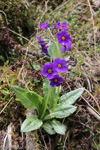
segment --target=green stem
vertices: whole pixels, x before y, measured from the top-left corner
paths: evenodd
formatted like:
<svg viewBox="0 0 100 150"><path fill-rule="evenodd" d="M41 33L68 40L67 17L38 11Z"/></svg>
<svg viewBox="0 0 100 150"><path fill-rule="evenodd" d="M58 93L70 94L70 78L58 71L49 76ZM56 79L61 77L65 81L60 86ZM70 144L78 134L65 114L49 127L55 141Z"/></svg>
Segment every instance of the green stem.
<svg viewBox="0 0 100 150"><path fill-rule="evenodd" d="M59 49L58 44L55 40L55 39L49 27L48 30L51 36L57 47L58 52L59 56L60 57L61 57Z"/></svg>
<svg viewBox="0 0 100 150"><path fill-rule="evenodd" d="M55 102L54 107L55 108L57 104L59 95L59 88L58 86L57 94Z"/></svg>
<svg viewBox="0 0 100 150"><path fill-rule="evenodd" d="M55 39L49 27L48 30L53 40L55 41Z"/></svg>
<svg viewBox="0 0 100 150"><path fill-rule="evenodd" d="M50 85L49 85L47 97L44 107L42 114L40 118L41 120L43 118L47 108L48 102L50 95Z"/></svg>
<svg viewBox="0 0 100 150"><path fill-rule="evenodd" d="M56 41L55 44L56 44L59 56L61 59L61 56L58 44Z"/></svg>

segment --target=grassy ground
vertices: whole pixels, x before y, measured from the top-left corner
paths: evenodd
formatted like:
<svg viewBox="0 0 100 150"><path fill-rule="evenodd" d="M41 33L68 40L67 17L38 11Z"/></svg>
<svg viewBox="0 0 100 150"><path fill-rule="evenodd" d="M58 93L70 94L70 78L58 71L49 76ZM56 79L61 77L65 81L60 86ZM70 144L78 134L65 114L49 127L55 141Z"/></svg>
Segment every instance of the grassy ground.
<svg viewBox="0 0 100 150"><path fill-rule="evenodd" d="M88 1L84 0L78 1L71 0L64 5L65 2L62 3L53 1L44 4L44 1L38 2L35 5L37 6L33 16L31 13L30 18L33 19L34 17L34 33L30 27L29 34L25 34L24 31L23 26L17 25L18 29L9 26L6 30L2 29L4 35L6 34L9 36L2 40L2 49L6 48L7 50L6 55L0 57L1 62L2 66L0 68L0 119L0 130L7 130L7 126L12 122L15 127L12 138L13 138L13 142L17 143L17 145L25 144L25 140L22 140L19 130L20 130L20 123L25 117L25 110L21 104L17 101L15 101L14 95L11 95L11 85L16 84L39 93L43 92L42 91L42 77L40 73L40 69L43 64L47 60L33 56L30 54L25 55L25 49L33 51L40 51L38 42L35 36L40 36L46 39L49 37L48 33L39 29L40 22L48 21L50 25L51 30L55 33L53 25L58 21L67 22L69 27L68 33L72 34L71 35L72 46L70 51L65 54L70 56L68 63L69 70L64 76L64 82L62 85L62 89L61 94L68 92L76 88L85 87L86 89L83 95L76 103L78 107L77 112L70 117L66 118L65 121L67 131L65 136L61 136L57 135L52 137L48 135L43 131L38 131L40 138L41 143L40 145L41 149L55 150L59 149L68 150L100 150L100 86L100 23L99 19L100 13L100 9ZM8 21L11 19L8 15ZM31 20L30 26L33 26ZM5 24L3 19L3 26ZM5 60L8 59L9 63ZM22 56L19 54L22 53ZM15 33L12 31L16 31ZM27 37L27 39L24 38Z"/></svg>

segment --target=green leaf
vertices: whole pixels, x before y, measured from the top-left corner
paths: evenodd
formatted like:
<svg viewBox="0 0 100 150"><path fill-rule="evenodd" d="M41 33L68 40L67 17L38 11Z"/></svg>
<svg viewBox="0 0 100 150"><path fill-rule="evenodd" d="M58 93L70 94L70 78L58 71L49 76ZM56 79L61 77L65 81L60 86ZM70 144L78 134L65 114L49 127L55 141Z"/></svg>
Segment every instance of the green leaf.
<svg viewBox="0 0 100 150"><path fill-rule="evenodd" d="M35 70L41 70L41 67L38 65L32 65Z"/></svg>
<svg viewBox="0 0 100 150"><path fill-rule="evenodd" d="M72 105L65 105L65 103L60 103L62 104L57 104L56 108L54 110L50 110L50 114L46 115L43 120L46 120L54 118L63 118L67 117L76 111L77 107Z"/></svg>
<svg viewBox="0 0 100 150"><path fill-rule="evenodd" d="M67 62L70 58L70 55L68 56L65 55L64 58Z"/></svg>
<svg viewBox="0 0 100 150"><path fill-rule="evenodd" d="M78 89L77 89L68 93L65 94L60 97L59 102L61 103L65 101L66 102L65 105L74 104L75 102L81 95L84 91L84 88L80 88Z"/></svg>
<svg viewBox="0 0 100 150"><path fill-rule="evenodd" d="M55 120L54 121L53 119L51 123L55 131L59 134L64 135L66 131L66 126L59 121Z"/></svg>
<svg viewBox="0 0 100 150"><path fill-rule="evenodd" d="M99 147L97 148L100 148L100 144L96 145Z"/></svg>
<svg viewBox="0 0 100 150"><path fill-rule="evenodd" d="M23 123L21 127L21 132L28 132L39 129L42 125L44 123L42 121L37 118L37 116L31 116L27 118Z"/></svg>
<svg viewBox="0 0 100 150"><path fill-rule="evenodd" d="M47 122L43 124L42 127L48 134L53 135L56 133L55 130L54 130L52 125L51 122Z"/></svg>
<svg viewBox="0 0 100 150"><path fill-rule="evenodd" d="M54 106L56 98L56 87L50 87L50 92L49 103L49 107L51 110Z"/></svg>
<svg viewBox="0 0 100 150"><path fill-rule="evenodd" d="M56 57L62 58L63 54L61 49L61 45L57 42L55 42L54 49L53 50L53 54L54 58L58 58Z"/></svg>
<svg viewBox="0 0 100 150"><path fill-rule="evenodd" d="M44 79L44 82L43 82L43 94L44 94L44 96L46 96L48 92L48 88L50 90L50 96L49 96L49 107L50 107L50 109L52 109L54 105L55 99L56 99L56 87L52 87L50 86L50 81L48 79ZM50 89L49 88L50 88Z"/></svg>
<svg viewBox="0 0 100 150"><path fill-rule="evenodd" d="M48 92L49 86L50 81L46 78L45 78L43 82L43 94L46 96Z"/></svg>
<svg viewBox="0 0 100 150"><path fill-rule="evenodd" d="M39 102L43 101L42 100L42 97L35 93L36 92L29 91L20 87L14 85L13 84L12 89L16 95L19 101L21 101L21 102L24 106L25 107L32 110L35 109L37 109L38 111L39 107Z"/></svg>

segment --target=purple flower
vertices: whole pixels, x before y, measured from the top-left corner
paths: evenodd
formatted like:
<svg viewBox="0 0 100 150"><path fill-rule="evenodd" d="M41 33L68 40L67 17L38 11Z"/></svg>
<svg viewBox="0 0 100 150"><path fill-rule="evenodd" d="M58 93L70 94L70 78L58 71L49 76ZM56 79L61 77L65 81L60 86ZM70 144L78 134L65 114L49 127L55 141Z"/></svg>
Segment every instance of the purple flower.
<svg viewBox="0 0 100 150"><path fill-rule="evenodd" d="M66 45L61 45L61 49L64 54L65 52L70 50L71 46L71 43L73 42L69 41L68 42Z"/></svg>
<svg viewBox="0 0 100 150"><path fill-rule="evenodd" d="M56 76L57 72L55 69L55 67L54 63L49 63L51 64L47 64L43 65L43 71L42 69L41 74L46 77L48 78L46 79L52 79L55 74Z"/></svg>
<svg viewBox="0 0 100 150"><path fill-rule="evenodd" d="M61 33L57 33L56 35L58 39L58 42L61 44L65 44L65 45L69 42L70 38L70 35L65 32L67 31L61 31Z"/></svg>
<svg viewBox="0 0 100 150"><path fill-rule="evenodd" d="M61 30L67 30L68 29L67 24L68 23L62 22L64 23L60 24L60 20L58 23L54 25L55 27Z"/></svg>
<svg viewBox="0 0 100 150"><path fill-rule="evenodd" d="M41 48L44 53L48 54L47 48L48 48L45 44L41 43Z"/></svg>
<svg viewBox="0 0 100 150"><path fill-rule="evenodd" d="M41 43L45 42L39 37L37 37L40 43Z"/></svg>
<svg viewBox="0 0 100 150"><path fill-rule="evenodd" d="M56 86L60 86L61 82L63 82L63 78L61 77L58 76L60 75L56 75L51 79L50 80L50 86L52 87Z"/></svg>
<svg viewBox="0 0 100 150"><path fill-rule="evenodd" d="M54 61L55 66L55 70L58 72L63 73L61 72L66 72L68 69L67 65L66 67L67 61L63 60L65 59L56 58Z"/></svg>
<svg viewBox="0 0 100 150"><path fill-rule="evenodd" d="M48 24L47 20L45 24L43 23L40 24L40 28L42 29L46 28L47 29Z"/></svg>
<svg viewBox="0 0 100 150"><path fill-rule="evenodd" d="M39 40L41 47L42 51L47 54L48 54L47 48L48 48L44 43L44 41L39 37L37 37Z"/></svg>

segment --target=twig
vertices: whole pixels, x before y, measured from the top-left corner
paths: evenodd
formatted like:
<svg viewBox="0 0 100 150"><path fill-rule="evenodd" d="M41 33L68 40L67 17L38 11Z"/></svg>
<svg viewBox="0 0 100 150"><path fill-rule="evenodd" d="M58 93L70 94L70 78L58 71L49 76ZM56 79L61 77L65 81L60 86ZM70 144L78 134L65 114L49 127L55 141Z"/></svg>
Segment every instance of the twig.
<svg viewBox="0 0 100 150"><path fill-rule="evenodd" d="M49 147L50 149L48 150L52 150L51 143L51 139L49 135Z"/></svg>
<svg viewBox="0 0 100 150"><path fill-rule="evenodd" d="M5 12L1 10L0 9L0 13L3 13L5 17L6 21L7 26L8 25L7 16Z"/></svg>
<svg viewBox="0 0 100 150"><path fill-rule="evenodd" d="M95 56L96 54L96 42L95 29L94 25L95 26L93 15L93 11L90 3L90 0L87 0L88 2L91 14L91 16L93 27L93 29L94 33L93 31L94 37L94 44Z"/></svg>
<svg viewBox="0 0 100 150"><path fill-rule="evenodd" d="M98 108L98 109L100 113L100 107L97 101L91 93L86 89L84 90L92 97L96 104Z"/></svg>
<svg viewBox="0 0 100 150"><path fill-rule="evenodd" d="M33 46L37 49L38 49L30 40L16 32L8 28L9 31L21 37L27 41Z"/></svg>
<svg viewBox="0 0 100 150"><path fill-rule="evenodd" d="M48 5L49 0L45 1L45 10L42 15L39 21L37 30L37 34L38 34L38 30L40 26L40 23L43 17L48 10L47 3Z"/></svg>
<svg viewBox="0 0 100 150"><path fill-rule="evenodd" d="M54 11L49 14L50 15L54 13L56 11L60 9L70 2L70 0L68 0L68 1L64 3L57 7Z"/></svg>
<svg viewBox="0 0 100 150"><path fill-rule="evenodd" d="M9 101L4 107L1 111L0 114L2 113L7 106L11 101L13 98L13 96Z"/></svg>
<svg viewBox="0 0 100 150"><path fill-rule="evenodd" d="M87 103L88 106L100 116L100 113L91 106L83 96L81 96L83 100Z"/></svg>
<svg viewBox="0 0 100 150"><path fill-rule="evenodd" d="M66 142L69 135L69 131L68 131L65 138L63 148L63 150L65 150L66 147L66 150L67 150L66 146Z"/></svg>
<svg viewBox="0 0 100 150"><path fill-rule="evenodd" d="M21 83L20 76L20 75L24 67L24 64L23 64L18 74L18 79Z"/></svg>
<svg viewBox="0 0 100 150"><path fill-rule="evenodd" d="M9 28L7 28L9 31L21 37L27 41L33 46L37 49L38 49L30 40L25 37L14 31ZM6 13L4 11L0 10L0 12L4 14L6 21L7 26L8 24L8 22Z"/></svg>
<svg viewBox="0 0 100 150"><path fill-rule="evenodd" d="M20 75L24 67L25 62L28 52L29 46L30 48L31 42L28 47L27 46L26 51L24 61L22 66L18 74L18 78L20 81L21 82L23 81L21 80L20 79Z"/></svg>
<svg viewBox="0 0 100 150"><path fill-rule="evenodd" d="M13 148L11 148L12 146L12 123L10 123L7 130L7 134L4 139L3 148L3 150L7 149L6 148L10 150ZM6 145L7 140L8 138L8 143ZM8 145L9 148L5 147Z"/></svg>
<svg viewBox="0 0 100 150"><path fill-rule="evenodd" d="M91 84L89 78L88 76L87 78L86 72L85 74L83 67L82 69L83 73L87 81L88 85L89 91L92 92L92 89Z"/></svg>
<svg viewBox="0 0 100 150"><path fill-rule="evenodd" d="M97 113L92 110L94 109L92 109L88 106L87 105L87 110L96 118L100 121L100 117Z"/></svg>
<svg viewBox="0 0 100 150"><path fill-rule="evenodd" d="M93 112L94 110L100 117L100 113L92 107L82 95L81 96L83 99L88 105L92 110L93 108ZM87 93L88 91L88 94L92 97L96 104L98 108L99 111L100 109L99 104L98 103L95 99L93 95L86 89L85 90ZM82 86L81 85L81 87L82 87Z"/></svg>
<svg viewBox="0 0 100 150"><path fill-rule="evenodd" d="M42 134L41 129L39 130L41 135L43 139L43 140L46 150L48 150L46 143L44 139L44 136Z"/></svg>
<svg viewBox="0 0 100 150"><path fill-rule="evenodd" d="M46 55L44 57L44 54L43 54L38 51L28 50L24 48L25 51L27 51L27 53L37 57L40 57L40 59L35 61L36 62L40 61L42 59L46 59L44 60L50 61L50 57Z"/></svg>

